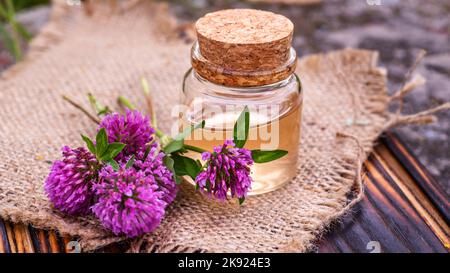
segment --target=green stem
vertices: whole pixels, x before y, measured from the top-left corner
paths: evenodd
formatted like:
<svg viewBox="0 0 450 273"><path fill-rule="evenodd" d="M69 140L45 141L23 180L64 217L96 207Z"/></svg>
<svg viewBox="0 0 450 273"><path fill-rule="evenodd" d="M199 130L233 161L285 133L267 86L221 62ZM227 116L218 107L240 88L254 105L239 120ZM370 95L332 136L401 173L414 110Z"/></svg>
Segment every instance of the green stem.
<svg viewBox="0 0 450 273"><path fill-rule="evenodd" d="M92 93L88 93L87 95L92 108L97 114L97 116L101 117L103 115L111 113L111 111L108 106L105 106L98 102L98 100L94 97Z"/></svg>
<svg viewBox="0 0 450 273"><path fill-rule="evenodd" d="M167 136L160 130L156 128L153 129L155 129L155 133L158 138L162 138Z"/></svg>
<svg viewBox="0 0 450 273"><path fill-rule="evenodd" d="M184 147L188 150L200 153L207 152L207 151L201 148L189 145L186 145L185 143Z"/></svg>
<svg viewBox="0 0 450 273"><path fill-rule="evenodd" d="M18 34L13 24L14 23L11 23L12 31L12 35L14 43L13 42L14 54L16 62L20 61L22 58L22 52L20 39Z"/></svg>
<svg viewBox="0 0 450 273"><path fill-rule="evenodd" d="M152 110L151 123L153 127L157 127L157 121L156 114L154 110Z"/></svg>
<svg viewBox="0 0 450 273"><path fill-rule="evenodd" d="M172 138L167 135L163 132L157 128L153 128L155 129L155 135L160 139L160 143L162 147L164 147L172 141Z"/></svg>
<svg viewBox="0 0 450 273"><path fill-rule="evenodd" d="M21 45L20 40L19 34L17 30L15 16L16 16L13 3L11 0L5 0L6 4L5 9L6 20L9 24L11 27L11 32L12 32L11 36L13 41L12 46L13 55L14 55L16 62L20 60L22 57Z"/></svg>
<svg viewBox="0 0 450 273"><path fill-rule="evenodd" d="M122 96L119 96L118 99L117 98L119 104L122 105L131 110L135 110L136 108L129 100Z"/></svg>
<svg viewBox="0 0 450 273"><path fill-rule="evenodd" d="M157 126L157 121L156 112L151 99L150 90L148 82L143 76L141 79L141 83L144 95L147 103L147 107L148 107L151 114L151 123L152 127L156 128Z"/></svg>
<svg viewBox="0 0 450 273"><path fill-rule="evenodd" d="M82 112L90 119L97 124L101 123L100 122L96 117L92 115L83 107L79 104L74 101L68 97L64 95L63 94L62 98L73 106L78 109Z"/></svg>

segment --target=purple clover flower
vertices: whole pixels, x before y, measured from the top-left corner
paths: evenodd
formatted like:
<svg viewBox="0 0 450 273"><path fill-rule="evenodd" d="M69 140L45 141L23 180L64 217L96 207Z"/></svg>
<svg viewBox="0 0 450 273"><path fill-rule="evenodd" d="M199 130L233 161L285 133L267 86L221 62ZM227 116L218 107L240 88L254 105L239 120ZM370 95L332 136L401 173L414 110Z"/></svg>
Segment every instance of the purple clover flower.
<svg viewBox="0 0 450 273"><path fill-rule="evenodd" d="M221 200L227 199L227 194L229 191L232 197L245 198L249 189L251 188L252 179L250 175L250 166L254 163L250 151L243 148L235 148L234 142L230 140L226 140L222 146L216 146L213 153L205 152L202 155L202 159L206 161L206 169L198 174L196 178L196 182L201 190Z"/></svg>
<svg viewBox="0 0 450 273"><path fill-rule="evenodd" d="M146 176L143 171L139 171L133 168L125 168L125 164L121 164L120 169L116 171L109 165L103 168L99 174L100 183L94 185L94 189L98 199L97 203L92 207L92 211L100 220L105 228L112 230L115 235L124 235L128 237L135 237L145 233L151 232L158 227L165 212L166 203L162 200L163 192L158 191L158 187L154 182L152 176Z"/></svg>
<svg viewBox="0 0 450 273"><path fill-rule="evenodd" d="M143 172L152 182L158 186L158 190L163 193L162 200L168 205L172 203L176 196L177 192L177 186L174 179L173 173L164 165L163 160L165 154L158 151L156 147L152 147L149 152L146 158L144 158L145 154L144 152L139 152L136 156L136 160L134 164L135 168Z"/></svg>
<svg viewBox="0 0 450 273"><path fill-rule="evenodd" d="M108 138L109 143L116 142L120 142L126 144L125 148L122 151L116 158L118 160L130 155L146 150L146 144L152 141L155 130L150 125L148 117L143 115L138 110L127 110L125 116L117 113L108 114L100 123L99 129L105 128Z"/></svg>
<svg viewBox="0 0 450 273"><path fill-rule="evenodd" d="M62 160L55 161L52 166L50 173L45 182L45 190L49 199L53 204L55 208L63 212L71 215L84 214L88 212L93 200L92 186L96 179L96 170L99 164L94 155L84 148L78 148L74 149L64 146L62 149Z"/></svg>

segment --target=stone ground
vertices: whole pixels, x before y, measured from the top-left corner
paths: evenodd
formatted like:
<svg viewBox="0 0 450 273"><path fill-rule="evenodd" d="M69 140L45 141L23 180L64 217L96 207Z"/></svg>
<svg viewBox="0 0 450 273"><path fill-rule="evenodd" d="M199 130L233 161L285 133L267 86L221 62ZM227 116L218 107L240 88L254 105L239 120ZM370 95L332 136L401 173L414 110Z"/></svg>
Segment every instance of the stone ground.
<svg viewBox="0 0 450 273"><path fill-rule="evenodd" d="M427 55L415 71L427 78L427 84L405 97L405 113L413 113L450 100L450 15L450 1L446 0L423 1L419 0L378 0L382 5L368 5L375 0L324 0L322 4L303 6L272 4L259 4L229 0L171 0L171 11L184 21L194 20L207 12L225 8L256 8L269 10L286 15L293 20L296 27L294 46L300 55L322 52L348 47L356 47L380 51L380 63L389 70L389 88L391 93L399 87L408 69L412 64L419 49L427 49ZM438 115L440 119L438 123L425 126L409 126L395 130L419 159L437 179L447 193L450 194L450 111ZM20 14L20 18L34 34L46 22L49 12L48 6ZM10 65L13 60L0 44L0 71Z"/></svg>

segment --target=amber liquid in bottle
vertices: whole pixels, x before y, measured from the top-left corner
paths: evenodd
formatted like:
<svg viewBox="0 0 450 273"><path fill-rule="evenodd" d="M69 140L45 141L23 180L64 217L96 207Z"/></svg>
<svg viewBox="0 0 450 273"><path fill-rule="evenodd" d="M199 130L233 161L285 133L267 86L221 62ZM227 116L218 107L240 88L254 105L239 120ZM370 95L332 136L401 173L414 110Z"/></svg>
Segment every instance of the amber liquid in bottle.
<svg viewBox="0 0 450 273"><path fill-rule="evenodd" d="M253 195L260 194L272 191L282 186L296 175L297 171L298 147L298 141L300 136L302 104L300 103L281 116L273 118L263 114L250 112L250 124L249 137L244 147L251 150L253 149L272 150L279 149L288 151L288 154L280 159L268 163L254 164L251 168L251 175L253 179L252 188L248 195ZM184 140L186 144L202 148L209 151L215 146L223 145L224 139L233 139L233 128L234 122L240 113L222 113L210 118L205 118L205 128L196 130L189 139ZM198 122L192 122L187 118L182 118L182 127L185 128ZM189 156L197 159L201 159L200 153L189 152Z"/></svg>

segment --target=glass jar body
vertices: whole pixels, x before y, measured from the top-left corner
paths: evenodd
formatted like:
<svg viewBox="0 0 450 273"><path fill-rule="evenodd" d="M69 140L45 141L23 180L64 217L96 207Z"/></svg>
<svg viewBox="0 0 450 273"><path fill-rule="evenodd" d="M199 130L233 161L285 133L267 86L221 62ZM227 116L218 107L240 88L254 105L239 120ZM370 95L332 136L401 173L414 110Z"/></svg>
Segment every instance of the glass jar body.
<svg viewBox="0 0 450 273"><path fill-rule="evenodd" d="M250 127L248 139L244 148L252 150L258 149L263 150L285 150L289 153L280 159L266 163L254 164L251 168L251 174L253 179L252 188L248 195L254 195L272 191L280 187L296 175L301 125L302 99L301 85L297 76L293 74L281 81L268 85L252 87L230 87L214 84L201 77L193 68L186 73L183 83L181 102L184 108L180 115L180 130L205 120L205 128L196 130L185 140L186 144L212 151L213 147L223 145L224 140L233 138L233 125L246 105L250 112ZM201 160L201 154L190 152L190 156Z"/></svg>

